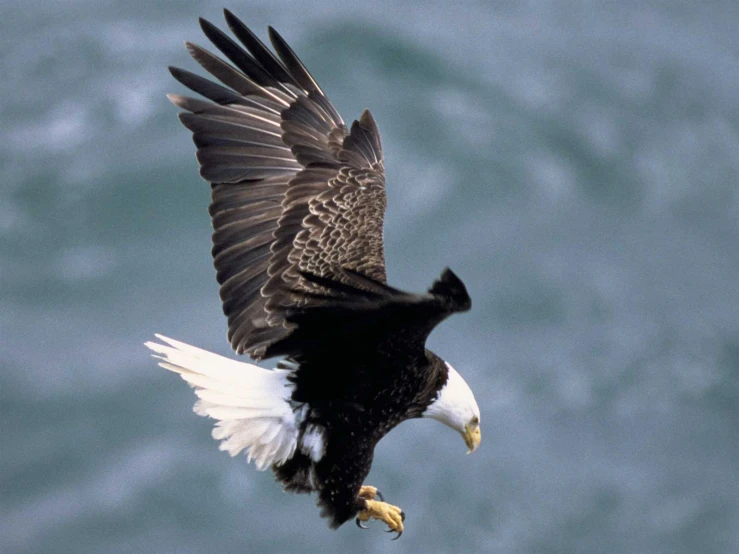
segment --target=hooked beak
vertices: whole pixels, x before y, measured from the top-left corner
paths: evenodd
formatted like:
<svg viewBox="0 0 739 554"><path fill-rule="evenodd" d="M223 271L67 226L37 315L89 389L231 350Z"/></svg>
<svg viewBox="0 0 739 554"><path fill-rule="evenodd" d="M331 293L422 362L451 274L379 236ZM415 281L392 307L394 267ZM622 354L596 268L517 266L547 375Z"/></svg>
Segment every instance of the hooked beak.
<svg viewBox="0 0 739 554"><path fill-rule="evenodd" d="M473 425L467 424L464 431L463 436L466 444L469 450L468 450L467 454L471 453L479 447L481 440L481 431L479 425Z"/></svg>

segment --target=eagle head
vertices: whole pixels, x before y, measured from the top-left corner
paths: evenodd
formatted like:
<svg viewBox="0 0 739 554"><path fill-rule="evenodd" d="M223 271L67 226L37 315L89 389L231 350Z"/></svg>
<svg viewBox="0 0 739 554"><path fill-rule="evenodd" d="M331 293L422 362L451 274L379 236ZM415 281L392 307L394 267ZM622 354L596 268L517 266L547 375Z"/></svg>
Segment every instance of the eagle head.
<svg viewBox="0 0 739 554"><path fill-rule="evenodd" d="M468 454L476 450L481 441L480 418L480 411L470 387L457 371L448 362L443 362L447 371L447 380L438 392L435 398L422 413L422 417L429 417L435 419L457 431L462 435L468 448Z"/></svg>

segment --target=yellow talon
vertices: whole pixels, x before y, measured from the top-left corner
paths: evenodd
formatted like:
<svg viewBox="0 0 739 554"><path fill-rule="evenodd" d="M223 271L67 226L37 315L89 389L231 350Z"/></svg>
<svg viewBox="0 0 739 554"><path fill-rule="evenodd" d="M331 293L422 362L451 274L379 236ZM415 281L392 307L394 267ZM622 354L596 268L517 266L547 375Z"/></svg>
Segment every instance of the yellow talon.
<svg viewBox="0 0 739 554"><path fill-rule="evenodd" d="M366 509L357 513L357 522L365 522L372 518L380 520L388 525L389 531L393 531L398 533L396 539L402 535L404 529L403 522L405 516L402 510L398 507L384 502L371 500L366 500Z"/></svg>
<svg viewBox="0 0 739 554"><path fill-rule="evenodd" d="M377 488L373 486L365 486L367 485L361 487L358 496L367 500L373 500L378 497L383 500L382 496L379 492Z"/></svg>

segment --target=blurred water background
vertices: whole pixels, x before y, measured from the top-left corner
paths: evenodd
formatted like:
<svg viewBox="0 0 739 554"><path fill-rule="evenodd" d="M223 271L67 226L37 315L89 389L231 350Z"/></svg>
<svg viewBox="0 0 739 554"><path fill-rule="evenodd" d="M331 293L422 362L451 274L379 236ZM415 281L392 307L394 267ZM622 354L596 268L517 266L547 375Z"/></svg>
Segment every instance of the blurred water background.
<svg viewBox="0 0 739 554"><path fill-rule="evenodd" d="M321 0L311 4L260 0L227 5L264 37L267 23L276 26L298 52L348 122L370 107L382 130L388 178L387 263L392 285L422 291L448 264L468 283L474 311L451 319L434 333L429 344L467 376L482 408L483 447L467 458L460 437L435 422L406 422L379 444L370 480L409 513L406 534L393 544L376 523L369 532L348 525L330 532L309 497L284 494L266 474L217 450L208 422L190 412L194 397L182 381L155 366L142 345L156 331L226 355L229 351L209 250L208 186L197 175L194 146L164 94L184 91L165 71L169 64L195 69L182 44L185 39L204 44L197 16L222 24L221 2L4 1L0 9L0 394L2 465L0 548L4 553L245 552L739 553L739 43L737 2L620 1L582 4L563 0L474 3Z"/></svg>

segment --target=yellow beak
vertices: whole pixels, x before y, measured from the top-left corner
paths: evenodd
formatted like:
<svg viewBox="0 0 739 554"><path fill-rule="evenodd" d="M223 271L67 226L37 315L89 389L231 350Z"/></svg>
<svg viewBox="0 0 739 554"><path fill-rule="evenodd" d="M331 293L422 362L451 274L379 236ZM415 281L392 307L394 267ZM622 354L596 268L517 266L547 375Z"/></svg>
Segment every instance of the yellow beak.
<svg viewBox="0 0 739 554"><path fill-rule="evenodd" d="M464 431L463 436L466 444L469 450L468 450L467 454L471 453L479 447L481 440L481 431L479 425L473 425L467 424Z"/></svg>

